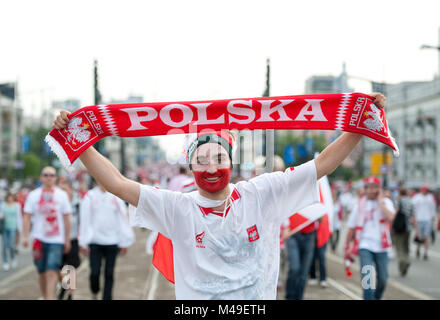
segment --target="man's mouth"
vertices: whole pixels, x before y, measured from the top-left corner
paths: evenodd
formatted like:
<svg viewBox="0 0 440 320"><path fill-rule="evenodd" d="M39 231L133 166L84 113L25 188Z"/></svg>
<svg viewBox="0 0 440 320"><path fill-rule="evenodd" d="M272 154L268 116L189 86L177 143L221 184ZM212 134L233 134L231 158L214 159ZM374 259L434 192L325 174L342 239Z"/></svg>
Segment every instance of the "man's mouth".
<svg viewBox="0 0 440 320"><path fill-rule="evenodd" d="M205 177L205 180L212 182L214 182L220 179L220 177Z"/></svg>

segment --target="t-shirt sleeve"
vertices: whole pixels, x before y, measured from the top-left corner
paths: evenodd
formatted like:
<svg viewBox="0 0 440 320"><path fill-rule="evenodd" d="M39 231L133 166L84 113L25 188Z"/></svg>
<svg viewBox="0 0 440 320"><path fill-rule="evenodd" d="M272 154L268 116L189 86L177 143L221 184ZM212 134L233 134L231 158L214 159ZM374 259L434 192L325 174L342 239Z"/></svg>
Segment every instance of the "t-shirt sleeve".
<svg viewBox="0 0 440 320"><path fill-rule="evenodd" d="M121 198L116 198L120 212L120 213L119 217L121 226L119 236L118 247L122 248L126 248L132 245L135 241L135 235L130 225L129 224L127 213L127 208L125 202L120 199Z"/></svg>
<svg viewBox="0 0 440 320"><path fill-rule="evenodd" d="M90 236L90 235L92 231L92 227L90 219L90 194L86 194L83 199L80 203L80 212L78 240L79 245L84 248L87 248L89 244Z"/></svg>
<svg viewBox="0 0 440 320"><path fill-rule="evenodd" d="M268 219L277 219L280 223L293 214L310 205L319 201L317 174L316 170L315 161L313 160L294 168L289 168L284 172L276 172L264 174L249 181L254 186L263 206L263 211Z"/></svg>
<svg viewBox="0 0 440 320"><path fill-rule="evenodd" d="M358 205L358 203L355 203L353 207L353 209L350 214L347 220L347 227L350 228L355 228L357 223Z"/></svg>
<svg viewBox="0 0 440 320"><path fill-rule="evenodd" d="M165 237L172 238L173 233L176 209L177 205L183 201L182 193L160 189L144 185L140 185L140 195L138 204L134 214L134 226L142 227L162 233Z"/></svg>
<svg viewBox="0 0 440 320"><path fill-rule="evenodd" d="M72 207L70 203L70 201L68 197L67 193L63 193L62 195L63 199L61 209L61 213L64 215L68 215L72 213Z"/></svg>
<svg viewBox="0 0 440 320"><path fill-rule="evenodd" d="M395 214L396 212L396 210L392 201L393 200L391 200L387 198L385 198L385 204L386 208Z"/></svg>
<svg viewBox="0 0 440 320"><path fill-rule="evenodd" d="M31 192L26 199L25 204L23 209L24 213L33 214L34 214L34 208L35 196L36 196L35 192Z"/></svg>
<svg viewBox="0 0 440 320"><path fill-rule="evenodd" d="M417 204L417 195L415 196L412 198L411 197L411 202L413 206L416 206Z"/></svg>
<svg viewBox="0 0 440 320"><path fill-rule="evenodd" d="M17 227L18 231L22 232L22 225L23 227L22 218L22 212L21 207L17 202L16 207L16 211Z"/></svg>

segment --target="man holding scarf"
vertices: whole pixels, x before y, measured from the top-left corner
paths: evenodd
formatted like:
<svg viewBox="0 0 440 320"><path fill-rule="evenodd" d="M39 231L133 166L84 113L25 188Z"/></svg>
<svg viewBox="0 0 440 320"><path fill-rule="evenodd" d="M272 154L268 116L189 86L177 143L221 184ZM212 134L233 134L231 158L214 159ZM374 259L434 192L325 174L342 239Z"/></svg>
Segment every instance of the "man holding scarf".
<svg viewBox="0 0 440 320"><path fill-rule="evenodd" d="M134 216L136 225L158 231L173 241L176 299L275 299L279 265L279 235L281 222L295 212L320 200L315 190L318 179L334 171L351 152L362 138L360 134L344 133L321 153L319 157L295 168L289 168L284 172L276 172L262 175L248 181L231 184L232 152L236 140L228 131L205 131L197 134L187 149L188 162L194 175L198 190L187 194L158 189L140 184L126 178L104 157L91 146L79 157L92 176L110 192L137 208ZM54 122L54 129L64 129L69 122L68 111L61 111ZM373 94L375 106L384 107L386 98L380 94Z"/></svg>
<svg viewBox="0 0 440 320"><path fill-rule="evenodd" d="M348 219L347 225L349 229L347 235L345 249L346 256L353 254L358 254L360 259L363 294L364 300L377 300L381 299L386 286L388 275L388 253L391 249L390 226L394 220L395 210L392 201L388 198L384 196L381 187L381 181L375 177L364 178L365 196L359 199L355 205ZM375 272L377 276L377 280L373 276ZM353 247L349 247L353 240Z"/></svg>

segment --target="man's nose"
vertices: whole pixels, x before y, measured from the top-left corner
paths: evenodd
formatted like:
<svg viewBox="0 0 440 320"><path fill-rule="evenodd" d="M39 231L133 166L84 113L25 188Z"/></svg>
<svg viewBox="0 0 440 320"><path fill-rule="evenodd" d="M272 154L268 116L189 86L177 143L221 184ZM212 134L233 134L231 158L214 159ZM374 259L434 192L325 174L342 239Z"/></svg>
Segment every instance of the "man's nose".
<svg viewBox="0 0 440 320"><path fill-rule="evenodd" d="M213 164L214 163L209 163L207 170L207 172L212 174L216 172L217 170L217 165Z"/></svg>

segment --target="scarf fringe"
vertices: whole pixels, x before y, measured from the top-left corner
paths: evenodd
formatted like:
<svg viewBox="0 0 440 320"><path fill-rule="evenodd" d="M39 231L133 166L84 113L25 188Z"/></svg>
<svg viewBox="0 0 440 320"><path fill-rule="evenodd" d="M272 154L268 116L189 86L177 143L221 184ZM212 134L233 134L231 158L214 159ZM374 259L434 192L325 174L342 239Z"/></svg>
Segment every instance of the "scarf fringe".
<svg viewBox="0 0 440 320"><path fill-rule="evenodd" d="M71 168L72 164L67 155L60 144L59 145L58 141L49 134L45 136L45 141L49 146L50 148L57 156L64 168L67 169Z"/></svg>
<svg viewBox="0 0 440 320"><path fill-rule="evenodd" d="M388 123L387 124L387 129L389 133L389 137L391 142L394 147L393 154L395 157L399 157L400 155L400 151L398 147L397 143L395 139L392 135L391 131L390 131Z"/></svg>

